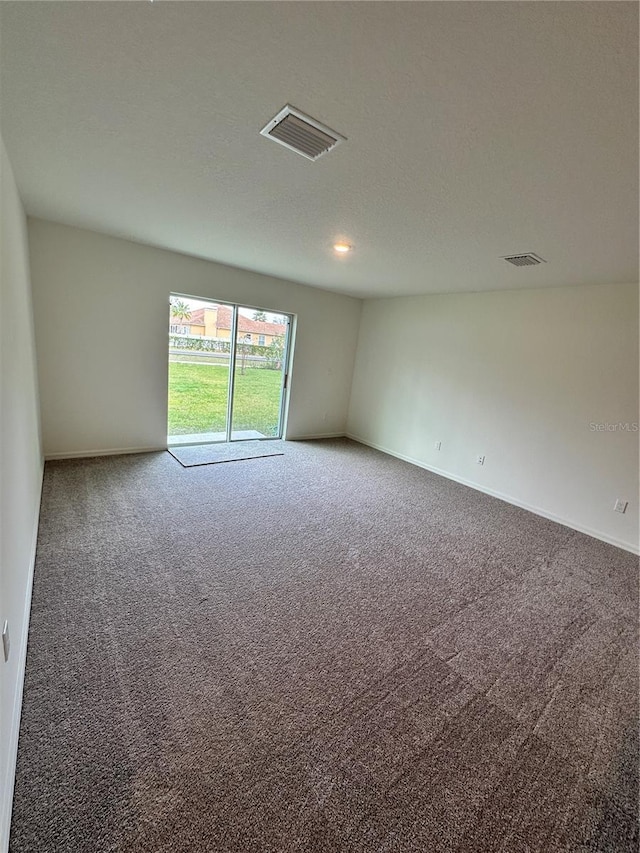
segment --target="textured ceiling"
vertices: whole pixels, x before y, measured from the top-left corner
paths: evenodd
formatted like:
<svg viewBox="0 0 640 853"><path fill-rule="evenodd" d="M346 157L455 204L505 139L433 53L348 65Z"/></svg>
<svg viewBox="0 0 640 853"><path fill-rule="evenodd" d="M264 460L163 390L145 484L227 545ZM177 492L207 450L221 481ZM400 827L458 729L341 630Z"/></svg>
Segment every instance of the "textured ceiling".
<svg viewBox="0 0 640 853"><path fill-rule="evenodd" d="M372 2L153 2L2 2L0 8L2 31L2 130L28 213L359 296L494 289L630 281L638 278L638 5L630 2ZM258 135L261 127L288 102L348 137L348 141L313 163ZM535 251L549 263L518 270L499 259L501 255ZM339 236L356 245L351 256L336 258L330 247Z"/></svg>

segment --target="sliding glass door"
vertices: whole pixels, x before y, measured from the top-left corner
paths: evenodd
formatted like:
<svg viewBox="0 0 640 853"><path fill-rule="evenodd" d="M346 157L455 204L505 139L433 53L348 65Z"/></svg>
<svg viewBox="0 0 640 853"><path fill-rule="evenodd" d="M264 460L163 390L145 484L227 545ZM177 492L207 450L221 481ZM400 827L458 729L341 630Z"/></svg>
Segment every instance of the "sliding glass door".
<svg viewBox="0 0 640 853"><path fill-rule="evenodd" d="M282 414L287 374L286 370L289 324L288 317L238 307L235 354L233 369L233 388L231 412L231 440L240 440L248 438L277 438L281 436Z"/></svg>
<svg viewBox="0 0 640 853"><path fill-rule="evenodd" d="M169 330L169 389L168 440L170 444L186 444L280 438L282 433L288 371L291 316L243 306L172 295Z"/></svg>

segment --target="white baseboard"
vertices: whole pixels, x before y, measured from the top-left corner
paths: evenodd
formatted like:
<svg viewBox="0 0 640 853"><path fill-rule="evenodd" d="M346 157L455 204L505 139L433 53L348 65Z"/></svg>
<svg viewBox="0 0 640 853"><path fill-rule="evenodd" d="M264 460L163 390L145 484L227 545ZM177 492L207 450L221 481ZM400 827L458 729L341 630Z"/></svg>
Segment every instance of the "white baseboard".
<svg viewBox="0 0 640 853"><path fill-rule="evenodd" d="M7 853L9 846L9 841L19 734L26 663L27 646L31 606L36 551L42 493L43 470L42 469L40 491L35 516L29 560L23 615L23 629L20 638L20 646L14 650L19 656L12 714L8 755L8 762L5 779L1 789L2 795L0 802L0 853Z"/></svg>
<svg viewBox="0 0 640 853"><path fill-rule="evenodd" d="M427 464L415 458L400 453L362 438L354 434L347 433L346 437L362 444L456 482L486 494L577 531L635 554L640 554L640 547L634 543L630 543L610 536L594 529L579 525L572 521L549 512L539 507L531 505L498 491L483 486L433 466Z"/></svg>
<svg viewBox="0 0 640 853"><path fill-rule="evenodd" d="M342 438L346 437L346 433L342 432L333 432L329 433L323 433L286 436L285 440L290 441L295 441L314 440L336 438Z"/></svg>
<svg viewBox="0 0 640 853"><path fill-rule="evenodd" d="M129 448L115 448L91 450L73 451L67 451L55 453L49 453L45 455L45 461L51 461L63 459L86 458L114 455L122 455L164 451L168 449L166 444L162 446L152 446Z"/></svg>

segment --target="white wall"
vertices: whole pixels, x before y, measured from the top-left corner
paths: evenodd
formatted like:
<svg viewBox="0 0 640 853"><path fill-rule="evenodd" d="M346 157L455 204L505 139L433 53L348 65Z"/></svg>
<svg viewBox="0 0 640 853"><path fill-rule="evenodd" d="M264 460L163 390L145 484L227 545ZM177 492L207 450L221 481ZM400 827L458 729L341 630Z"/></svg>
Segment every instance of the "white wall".
<svg viewBox="0 0 640 853"><path fill-rule="evenodd" d="M296 341L286 438L344 434L361 307L360 300L92 232L30 218L29 231L41 399L44 452L47 456L81 454L102 451L166 447L168 302L170 292L231 301L297 315Z"/></svg>
<svg viewBox="0 0 640 853"><path fill-rule="evenodd" d="M0 851L7 850L25 659L28 622L42 476L42 457L40 445L38 402L28 257L26 220L4 145L0 139L0 187L1 203L0 226L0 625L8 619L11 641L9 662L0 654Z"/></svg>
<svg viewBox="0 0 640 853"><path fill-rule="evenodd" d="M348 432L353 437L609 541L638 550L638 432L592 431L590 424L638 423L638 285L597 286L372 300L364 304L351 397ZM618 497L630 501L625 516L612 511ZM476 465L476 455L485 454L485 466ZM435 450L435 441L442 441L442 450Z"/></svg>

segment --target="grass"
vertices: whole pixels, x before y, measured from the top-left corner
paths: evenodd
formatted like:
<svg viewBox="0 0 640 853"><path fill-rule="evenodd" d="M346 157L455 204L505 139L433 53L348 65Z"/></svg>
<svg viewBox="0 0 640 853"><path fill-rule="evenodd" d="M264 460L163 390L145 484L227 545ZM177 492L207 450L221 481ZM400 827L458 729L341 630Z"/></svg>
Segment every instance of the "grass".
<svg viewBox="0 0 640 853"><path fill-rule="evenodd" d="M228 366L179 362L169 362L169 407L168 432L169 436L208 432L224 432L226 419L229 373ZM232 430L256 430L267 436L276 436L280 409L280 394L282 378L280 371L247 367L243 376L238 366L236 373Z"/></svg>

